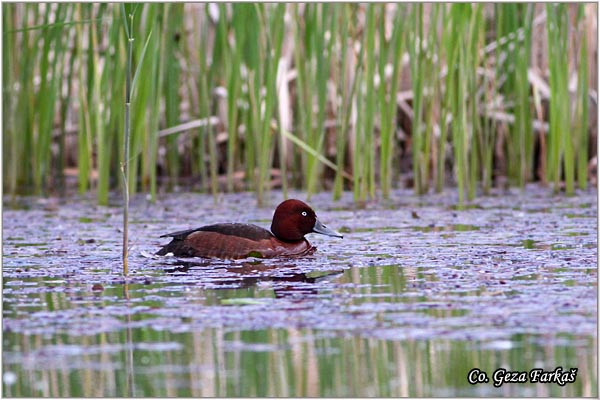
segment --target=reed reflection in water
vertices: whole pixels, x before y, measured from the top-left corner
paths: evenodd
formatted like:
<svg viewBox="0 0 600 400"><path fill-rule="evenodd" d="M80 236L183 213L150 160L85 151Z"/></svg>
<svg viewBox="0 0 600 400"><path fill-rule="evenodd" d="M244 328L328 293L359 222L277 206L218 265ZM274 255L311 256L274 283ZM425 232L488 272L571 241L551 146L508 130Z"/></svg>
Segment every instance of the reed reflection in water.
<svg viewBox="0 0 600 400"><path fill-rule="evenodd" d="M57 335L49 339L42 335L17 335L4 333L5 349L19 348L26 355L21 363L13 362L11 350L4 352L4 394L8 397L97 397L101 396L270 397L339 397L472 396L594 396L597 385L596 353L586 351L584 346L598 347L595 339L571 337L538 337L515 335L510 342L468 342L442 339L422 341L415 339L397 341L353 336L344 333L307 329L279 329L234 331L230 329L214 328L197 332L175 333L168 330L131 328L132 345L124 331L74 338L67 335ZM512 370L528 370L533 366L553 370L556 366L579 367L577 382L560 387L556 384L506 384L500 388L494 388L491 383L474 386L467 383L467 375L473 367L487 372L490 377L495 369L502 367ZM538 340L542 343L565 342L564 346L537 344ZM7 375L17 379L12 385L7 383ZM582 348L567 343L582 343ZM129 352L133 362L128 364Z"/></svg>

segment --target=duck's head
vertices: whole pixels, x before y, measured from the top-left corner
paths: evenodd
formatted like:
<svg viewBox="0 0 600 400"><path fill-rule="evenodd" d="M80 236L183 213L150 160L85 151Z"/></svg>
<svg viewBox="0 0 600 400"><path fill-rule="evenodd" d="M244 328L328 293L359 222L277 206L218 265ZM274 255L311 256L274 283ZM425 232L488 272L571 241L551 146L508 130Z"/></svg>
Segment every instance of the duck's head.
<svg viewBox="0 0 600 400"><path fill-rule="evenodd" d="M344 237L338 232L328 228L319 221L313 209L303 202L295 199L290 199L281 203L276 209L272 220L271 231L278 239L289 242L302 240L307 233L317 233L342 238Z"/></svg>

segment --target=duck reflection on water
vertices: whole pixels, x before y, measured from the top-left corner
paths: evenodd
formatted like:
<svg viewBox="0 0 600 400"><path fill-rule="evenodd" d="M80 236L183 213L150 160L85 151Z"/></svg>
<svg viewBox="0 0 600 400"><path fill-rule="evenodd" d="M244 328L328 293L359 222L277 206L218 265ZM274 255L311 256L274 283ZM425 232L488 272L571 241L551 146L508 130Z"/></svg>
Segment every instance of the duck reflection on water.
<svg viewBox="0 0 600 400"><path fill-rule="evenodd" d="M342 270L330 271L320 271L315 276L315 271L309 272L301 272L295 264L287 263L275 264L271 263L265 264L259 260L255 261L240 262L215 266L214 261L200 259L196 260L178 260L163 270L168 274L187 274L195 271L210 272L210 283L213 289L251 288L266 283L272 283L274 292L277 298L286 297L304 297L317 294L318 290L312 285L342 273Z"/></svg>

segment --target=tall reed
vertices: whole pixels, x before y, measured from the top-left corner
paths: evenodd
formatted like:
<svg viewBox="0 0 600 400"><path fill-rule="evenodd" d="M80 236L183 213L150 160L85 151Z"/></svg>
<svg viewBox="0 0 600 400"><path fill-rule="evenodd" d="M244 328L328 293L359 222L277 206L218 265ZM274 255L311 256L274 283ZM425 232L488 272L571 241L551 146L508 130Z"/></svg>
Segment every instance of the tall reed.
<svg viewBox="0 0 600 400"><path fill-rule="evenodd" d="M413 166L414 189L417 194L425 194L429 189L432 141L434 120L433 111L437 85L435 81L428 79L433 73L437 65L435 51L435 45L437 34L437 20L439 7L433 4L429 24L429 31L425 33L424 28L423 3L413 6L410 20L412 24L409 35L409 48L412 89L412 141L411 145Z"/></svg>
<svg viewBox="0 0 600 400"><path fill-rule="evenodd" d="M146 91L144 103L147 103L147 134L143 136L143 141L141 155L141 169L140 173L142 190L149 191L152 200L156 200L156 167L158 155L159 132L160 121L161 89L164 85L164 78L165 42L167 37L164 33L165 18L161 10L165 5L153 4L146 4L143 10L147 12L145 16L147 21L154 21L151 31L144 34L148 37L145 47L145 54L138 67L139 73L148 79L150 85L139 85L150 87Z"/></svg>
<svg viewBox="0 0 600 400"><path fill-rule="evenodd" d="M402 66L401 64L404 47L404 42L407 26L404 22L405 6L400 4L396 4L395 18L391 19L392 23L390 38L386 39L386 29L385 16L388 5L382 4L381 9L382 20L379 26L379 39L380 51L378 69L380 83L378 92L380 113L380 143L379 178L383 198L389 198L392 186L392 156L395 149L394 145L395 139L397 111L397 96ZM389 84L385 81L389 80Z"/></svg>
<svg viewBox="0 0 600 400"><path fill-rule="evenodd" d="M123 212L123 242L122 246L123 274L128 276L128 228L129 216L128 212L129 208L129 160L130 154L129 150L130 146L130 122L132 70L132 54L134 37L132 31L135 11L130 4L128 11L125 4L122 4L122 14L126 36L128 58L127 56L126 77L125 104L124 129L124 147L122 163L121 165L123 178L123 195L124 199Z"/></svg>
<svg viewBox="0 0 600 400"><path fill-rule="evenodd" d="M444 78L440 73L438 78L444 80L444 90L440 100L440 115L439 120L440 134L436 148L437 160L435 189L437 193L442 192L445 182L445 165L447 144L447 140L449 129L448 121L451 120L452 116L450 108L454 101L453 83L454 79L453 68L456 62L455 48L453 45L450 25L451 21L447 16L448 12L446 7L442 7L441 12L441 21L445 21L442 26L443 35L439 49L439 59L445 58L446 62L446 73Z"/></svg>
<svg viewBox="0 0 600 400"><path fill-rule="evenodd" d="M531 180L533 168L533 148L534 140L532 110L532 102L530 98L530 88L528 80L528 70L530 62L534 4L515 4L495 5L497 37L496 57L497 61L496 66L497 80L501 82L499 90L506 98L507 111L514 115L514 123L508 126L509 130L507 148L508 176L523 188L526 182Z"/></svg>
<svg viewBox="0 0 600 400"><path fill-rule="evenodd" d="M3 127L2 143L4 151L10 151L13 156L9 161L8 157L3 157L4 189L15 195L19 173L16 165L19 159L19 142L16 138L16 132L17 128L15 119L9 117L16 112L16 106L20 101L20 96L16 92L15 87L18 77L14 62L11 64L4 62L2 70L2 118L4 122ZM9 7L5 2L2 6L2 26L8 33L3 34L3 37L11 36L11 40L3 41L2 52L3 61L12 58L14 61L16 44L19 33L15 32L14 23L16 16L17 9ZM24 45L23 39L20 46Z"/></svg>
<svg viewBox="0 0 600 400"><path fill-rule="evenodd" d="M362 68L362 54L364 47L360 48L360 54L356 60L352 57L355 40L355 31L350 29L351 23L340 23L339 43L333 49L338 57L339 62L333 67L339 77L336 87L336 128L335 132L336 154L336 172L333 187L333 198L337 200L341 197L344 187L344 171L346 163L346 147L350 137L354 135L350 131L355 128L351 122L351 117L354 113L355 96ZM339 18L343 21L355 21L356 14L353 10L354 5L346 3Z"/></svg>
<svg viewBox="0 0 600 400"><path fill-rule="evenodd" d="M470 147L469 150L468 183L467 194L469 200L474 199L478 182L481 177L479 172L480 160L480 147L484 144L477 140L481 135L482 126L479 110L483 109L484 107L481 101L479 71L482 64L482 54L485 23L483 13L483 4L477 4L473 6L468 33L468 48L465 65L467 68L466 74L467 84L467 96L465 100L467 104L467 109Z"/></svg>
<svg viewBox="0 0 600 400"><path fill-rule="evenodd" d="M386 5L372 4L150 4L136 7L136 22L129 32L140 41L131 52L138 88L131 93L131 135L129 187L132 194L141 189L156 197L158 179L164 175L172 186L183 176L191 176L216 197L220 190L253 189L259 203L264 203L275 177L280 176L281 187L304 188L308 196L330 186L335 199L350 188L357 202L375 198L377 188L387 198L401 177L410 172L406 158L411 159L415 192L442 191L450 174L454 176L462 202L474 197L479 183L487 193L495 179L507 175L510 183L522 186L539 178L533 174L540 160L533 158L540 151L546 180L570 193L586 187L589 144L589 85L587 28L585 6L501 4L490 7L479 4ZM121 19L119 4L25 4L3 4L3 107L4 187L8 193L45 193L62 181L66 171L76 171L79 192L94 190L101 205L107 203L110 190L118 187L118 155L125 151L122 128L128 54ZM532 67L534 51L544 40L532 30L542 8L547 13L548 54L541 54L542 62L548 61L550 96L545 95L543 73ZM534 136L533 125L546 117L550 126L548 135ZM565 53L579 62L564 63ZM569 23L569 9L577 12ZM542 107L549 101L547 117Z"/></svg>
<svg viewBox="0 0 600 400"><path fill-rule="evenodd" d="M296 4L294 8L295 19L304 21L304 23L296 25L294 31L296 43L305 43L305 46L295 46L294 59L297 71L297 88L299 93L297 106L298 124L296 131L299 138L319 153L323 151L325 136L325 122L328 106L328 85L332 63L333 45L337 40L338 7L328 4L314 4L304 4L302 11L300 5ZM318 180L322 172L321 164L316 157L310 154L304 154L302 163L306 181L306 188L308 197L318 189Z"/></svg>
<svg viewBox="0 0 600 400"><path fill-rule="evenodd" d="M451 118L450 126L453 152L454 156L454 167L459 193L459 202L464 203L464 196L468 183L468 164L467 160L469 147L469 128L467 124L467 105L466 101L468 76L468 69L473 66L466 65L466 53L468 49L468 29L470 25L469 21L472 13L471 5L455 3L451 6L444 35L446 54L448 58L448 73L446 83L446 94L447 98L445 105L449 110L449 114Z"/></svg>
<svg viewBox="0 0 600 400"><path fill-rule="evenodd" d="M589 79L588 64L589 60L588 55L588 35L585 29L578 29L579 33L579 45L577 50L579 54L578 60L578 64L576 98L573 122L573 131L577 161L577 177L578 187L583 190L587 189L588 177L588 170L589 132ZM577 20L578 27L584 27L586 20L584 4L578 5Z"/></svg>
<svg viewBox="0 0 600 400"><path fill-rule="evenodd" d="M215 67L217 63L210 63L208 55L209 51L208 45L209 41L208 20L208 11L204 16L204 20L201 25L200 32L199 48L197 53L198 63L198 79L199 117L206 122L201 129L196 152L200 166L201 175L206 163L204 156L208 152L208 168L209 184L204 186L209 186L215 202L218 190L218 176L217 153L215 134L212 126L209 122L211 115L211 108L212 104L211 100L214 89L213 83L216 72Z"/></svg>
<svg viewBox="0 0 600 400"><path fill-rule="evenodd" d="M3 85L3 116L4 124L3 147L10 150L10 157L5 157L4 168L6 174L9 191L16 194L23 186L32 187L33 192L39 194L51 184L53 175L51 150L54 118L60 91L60 84L64 65L67 60L62 56L66 50L66 37L64 27L67 20L72 18L73 7L62 4L46 4L42 6L27 4L19 10L13 5L3 5L4 48ZM40 25L28 27L27 22L30 18ZM35 84L32 77L36 73L40 80ZM21 17L21 28L14 23Z"/></svg>
<svg viewBox="0 0 600 400"><path fill-rule="evenodd" d="M364 39L361 45L365 49L363 54L365 58L361 86L357 94L357 118L355 134L354 168L353 172L354 182L354 200L362 203L366 201L367 197L375 198L375 142L374 138L375 116L377 108L375 83L376 69L376 59L375 46L377 17L376 12L377 4L367 4L365 12L365 30Z"/></svg>
<svg viewBox="0 0 600 400"><path fill-rule="evenodd" d="M258 7L257 12L260 22L262 38L261 47L262 60L266 60L263 83L265 88L264 98L259 105L261 121L259 134L260 140L258 156L258 164L259 172L256 192L258 204L262 206L265 202L265 196L270 184L270 169L272 164L273 132L271 123L274 113L277 93L276 80L282 44L283 34L285 25L284 21L285 5L280 3L272 7L276 8L271 14L266 11L266 6Z"/></svg>
<svg viewBox="0 0 600 400"><path fill-rule="evenodd" d="M561 174L564 174L566 192L571 195L574 191L574 169L573 144L570 132L570 106L571 102L568 87L568 64L564 59L564 55L568 53L568 38L569 20L567 4L546 4L548 43L549 59L550 81L550 107L548 144L549 150L547 166L548 181L552 181L555 193L560 189Z"/></svg>

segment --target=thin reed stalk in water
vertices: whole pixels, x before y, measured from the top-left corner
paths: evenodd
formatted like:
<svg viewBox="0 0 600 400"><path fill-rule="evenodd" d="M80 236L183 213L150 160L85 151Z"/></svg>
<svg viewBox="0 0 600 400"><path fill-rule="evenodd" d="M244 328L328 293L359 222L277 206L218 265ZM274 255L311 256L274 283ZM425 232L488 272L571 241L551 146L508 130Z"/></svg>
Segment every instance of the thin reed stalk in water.
<svg viewBox="0 0 600 400"><path fill-rule="evenodd" d="M122 11L126 33L127 43L127 55L126 80L125 103L125 110L124 145L123 160L121 165L123 180L123 197L124 201L123 210L123 245L122 243L123 275L128 276L128 238L129 204L129 157L130 135L130 116L131 100L132 62L133 44L134 38L131 36L133 27L133 12L127 14L125 4L122 4Z"/></svg>

